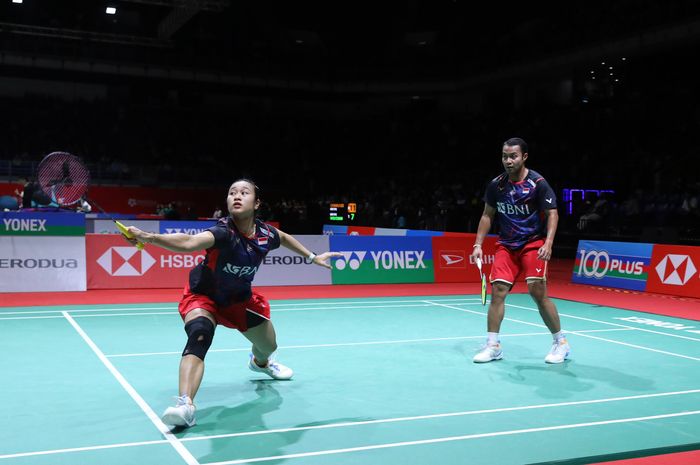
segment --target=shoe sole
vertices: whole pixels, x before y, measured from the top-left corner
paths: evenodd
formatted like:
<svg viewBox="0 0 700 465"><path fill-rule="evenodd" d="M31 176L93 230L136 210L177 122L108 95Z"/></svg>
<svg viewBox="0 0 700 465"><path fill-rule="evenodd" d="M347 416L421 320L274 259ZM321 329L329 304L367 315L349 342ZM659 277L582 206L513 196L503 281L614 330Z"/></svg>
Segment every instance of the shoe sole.
<svg viewBox="0 0 700 465"><path fill-rule="evenodd" d="M545 358L545 363L550 364L559 364L563 363L569 359L569 353L567 353L561 361L550 361L546 359Z"/></svg>
<svg viewBox="0 0 700 465"><path fill-rule="evenodd" d="M501 354L489 360L483 361L473 359L473 362L482 364L483 363L488 363L494 361L502 360L503 359L503 355Z"/></svg>
<svg viewBox="0 0 700 465"><path fill-rule="evenodd" d="M183 427L191 427L196 424L196 420L193 419L191 423L189 423L183 418L177 415L173 414L164 414L161 419L164 424L169 425Z"/></svg>
<svg viewBox="0 0 700 465"><path fill-rule="evenodd" d="M253 372L262 374L267 376L271 378L271 379L280 380L289 380L293 377L293 373L288 377L276 377L263 370L258 370L254 368L249 364L248 369Z"/></svg>

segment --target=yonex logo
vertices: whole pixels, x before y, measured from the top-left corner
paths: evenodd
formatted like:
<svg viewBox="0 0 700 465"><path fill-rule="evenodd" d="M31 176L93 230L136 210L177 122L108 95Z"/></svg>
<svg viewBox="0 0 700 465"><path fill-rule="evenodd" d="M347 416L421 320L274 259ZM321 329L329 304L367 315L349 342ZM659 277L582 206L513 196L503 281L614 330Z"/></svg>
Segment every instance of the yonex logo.
<svg viewBox="0 0 700 465"><path fill-rule="evenodd" d="M338 258L334 261L334 265L337 270L344 270L348 265L351 270L358 270L363 260L367 253L367 251L339 251L343 256Z"/></svg>
<svg viewBox="0 0 700 465"><path fill-rule="evenodd" d="M374 269L378 270L381 268L385 270L402 269L427 269L424 261L425 251L385 251L370 251L371 258L374 263ZM368 251L340 251L342 257L336 259L334 263L337 270L343 270L347 267L354 271L359 269Z"/></svg>
<svg viewBox="0 0 700 465"><path fill-rule="evenodd" d="M697 270L689 255L667 254L655 268L660 280L663 284L683 286L691 279Z"/></svg>
<svg viewBox="0 0 700 465"><path fill-rule="evenodd" d="M142 276L154 265L156 261L149 253L144 250L139 250L134 247L125 246L123 247L111 247L97 259L97 263L111 276Z"/></svg>

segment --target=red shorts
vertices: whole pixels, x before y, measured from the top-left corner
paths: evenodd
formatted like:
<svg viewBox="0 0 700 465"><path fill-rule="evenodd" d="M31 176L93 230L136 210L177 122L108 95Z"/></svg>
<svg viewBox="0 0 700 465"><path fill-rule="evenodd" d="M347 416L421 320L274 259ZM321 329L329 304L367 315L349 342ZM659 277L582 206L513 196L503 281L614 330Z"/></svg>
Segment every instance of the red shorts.
<svg viewBox="0 0 700 465"><path fill-rule="evenodd" d="M268 302L265 297L253 291L251 296L247 301L234 303L224 307L217 305L212 299L205 295L201 294L195 294L190 291L189 285L186 285L183 295L178 307L179 312L184 321L186 314L197 308L201 308L211 313L214 317L218 324L244 332L248 330L246 313L249 312L270 321L270 307Z"/></svg>
<svg viewBox="0 0 700 465"><path fill-rule="evenodd" d="M514 284L519 274L523 273L526 280L535 279L546 280L547 262L537 258L538 251L545 241L544 239L538 239L527 244L522 248L517 250L513 250L496 243L495 259L491 271L489 279L491 283L498 281Z"/></svg>

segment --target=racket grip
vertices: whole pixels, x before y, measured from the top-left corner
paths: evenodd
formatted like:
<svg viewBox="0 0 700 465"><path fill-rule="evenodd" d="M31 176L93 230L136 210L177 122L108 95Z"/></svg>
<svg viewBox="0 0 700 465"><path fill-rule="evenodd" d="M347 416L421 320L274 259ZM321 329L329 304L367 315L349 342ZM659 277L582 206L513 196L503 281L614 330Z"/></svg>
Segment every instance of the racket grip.
<svg viewBox="0 0 700 465"><path fill-rule="evenodd" d="M116 220L114 220L115 223L117 227L120 231L122 235L129 239L133 238L133 237L126 227L120 222ZM136 246L138 250L143 250L143 249L145 245L141 242L137 242Z"/></svg>

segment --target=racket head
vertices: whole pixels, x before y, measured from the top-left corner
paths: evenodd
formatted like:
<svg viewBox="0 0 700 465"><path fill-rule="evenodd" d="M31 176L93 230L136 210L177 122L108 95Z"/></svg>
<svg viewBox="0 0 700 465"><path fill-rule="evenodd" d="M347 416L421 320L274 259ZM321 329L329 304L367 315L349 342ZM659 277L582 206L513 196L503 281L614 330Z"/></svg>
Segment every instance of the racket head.
<svg viewBox="0 0 700 465"><path fill-rule="evenodd" d="M68 206L76 204L86 194L90 179L90 172L79 157L66 152L51 152L40 163L37 170L37 179L42 189L51 200L61 206Z"/></svg>

